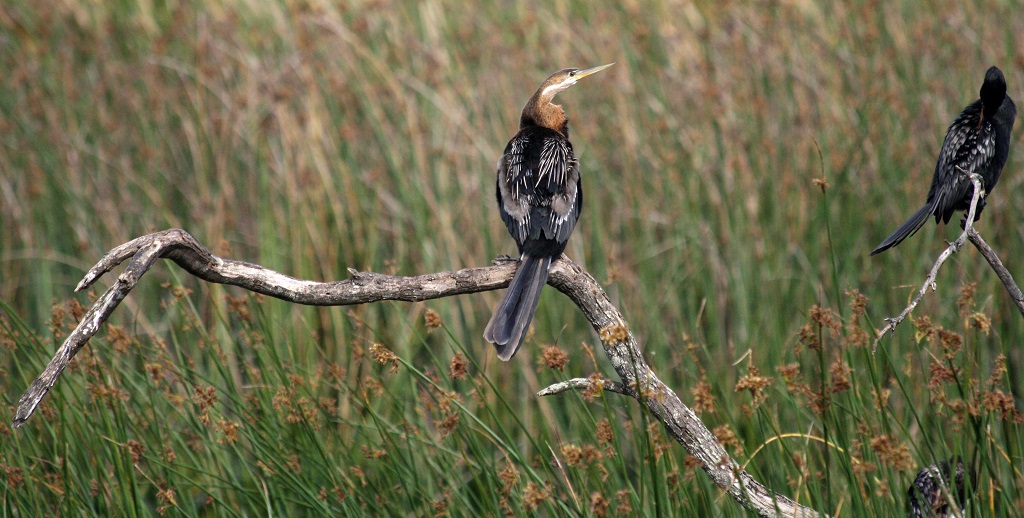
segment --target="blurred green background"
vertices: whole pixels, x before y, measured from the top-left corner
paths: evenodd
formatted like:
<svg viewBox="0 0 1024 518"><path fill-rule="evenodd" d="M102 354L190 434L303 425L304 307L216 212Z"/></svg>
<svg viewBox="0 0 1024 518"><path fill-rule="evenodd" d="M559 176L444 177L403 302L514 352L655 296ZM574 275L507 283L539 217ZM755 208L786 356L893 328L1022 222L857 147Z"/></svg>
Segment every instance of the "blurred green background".
<svg viewBox="0 0 1024 518"><path fill-rule="evenodd" d="M59 383L41 411L20 431L7 426L18 398L74 324L73 287L106 250L150 231L183 227L218 253L310 280L342 280L350 268L408 275L482 265L516 249L495 212L494 167L526 100L549 73L564 67L617 63L557 98L568 112L585 191L585 208L567 253L601 280L641 340L650 363L762 482L823 512L854 515L901 515L905 491L920 467L956 454L972 461L980 475L969 510L980 515L1014 515L1024 502L1021 413L1023 320L983 259L970 246L947 263L933 292L873 357L864 341L905 305L955 228L930 225L894 250L870 259L867 253L924 201L946 127L977 94L987 66L1003 68L1011 97L1024 101L1024 11L1018 2L749 2L627 1L603 8L585 2L309 1L150 1L7 3L0 7L0 363L6 412L0 413L1 516L29 516L47 512L209 515L260 514L616 514L744 515L631 400L612 395L591 402L576 394L541 400L532 394L555 380L612 372L585 320L563 295L546 289L527 345L509 366L480 337L500 293L346 308L307 308L198 282L167 262L149 273ZM1019 122L1008 164L977 228L1020 279L1024 233ZM544 365L549 345L569 354L563 371ZM397 354L397 367L374 362L375 343ZM469 362L467 378L450 371L452 359ZM444 326L427 326L432 311Z"/></svg>

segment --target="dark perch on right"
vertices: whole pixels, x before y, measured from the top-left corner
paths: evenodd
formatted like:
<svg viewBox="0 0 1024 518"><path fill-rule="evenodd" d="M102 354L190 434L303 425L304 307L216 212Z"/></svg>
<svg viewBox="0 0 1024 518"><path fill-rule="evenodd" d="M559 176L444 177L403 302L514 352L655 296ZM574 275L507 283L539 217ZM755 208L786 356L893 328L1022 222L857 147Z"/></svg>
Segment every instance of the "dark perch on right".
<svg viewBox="0 0 1024 518"><path fill-rule="evenodd" d="M1015 104L1010 96L1006 95L1006 84L1003 74L996 66L988 68L980 93L980 98L967 106L949 127L939 155L926 203L869 254L876 255L898 244L918 231L930 217L934 216L937 222L948 223L954 212L968 210L973 194L973 188L967 177L973 172L981 176L985 193L990 193L997 183L1008 156L1010 137L1016 114ZM985 205L985 198L981 198L975 216L976 222Z"/></svg>

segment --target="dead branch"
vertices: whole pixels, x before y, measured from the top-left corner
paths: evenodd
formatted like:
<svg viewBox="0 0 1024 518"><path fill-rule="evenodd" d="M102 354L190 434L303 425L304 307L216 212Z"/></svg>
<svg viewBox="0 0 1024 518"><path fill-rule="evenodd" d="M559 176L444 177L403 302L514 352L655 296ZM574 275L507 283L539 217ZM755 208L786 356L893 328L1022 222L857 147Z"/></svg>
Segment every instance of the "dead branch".
<svg viewBox="0 0 1024 518"><path fill-rule="evenodd" d="M964 229L960 236L946 247L937 259L921 287L907 306L898 316L885 319L886 325L878 331L872 347L872 355L876 351L878 344L887 333L894 332L896 327L913 311L929 289L933 291L937 289L936 280L939 270L945 261L960 249L966 241L970 240L986 259L1001 281L1020 312L1024 317L1024 295L998 257L981 237L973 225L978 203L983 198L985 193L980 176L974 172L968 175L974 187L974 192L968 213L964 221Z"/></svg>
<svg viewBox="0 0 1024 518"><path fill-rule="evenodd" d="M1007 269L996 254L972 226L967 232L968 238L975 246L990 265L1002 282L1008 293L1020 312L1024 317L1024 294L1015 282Z"/></svg>
<svg viewBox="0 0 1024 518"><path fill-rule="evenodd" d="M88 272L75 291L86 289L101 276L130 258L129 264L118 278L94 304L57 351L49 364L20 399L13 425L18 428L30 417L75 355L99 329L142 276L160 258L170 259L191 274L209 282L234 285L276 298L307 305L352 305L384 300L417 301L498 289L507 286L515 271L515 262L488 267L405 277L350 270L350 279L323 283L296 279L254 264L216 257L183 229L171 229L138 238L111 250ZM548 283L567 296L578 306L601 338L605 350L621 382L596 379L574 380L546 389L542 394L552 394L566 390L589 387L599 381L604 389L629 395L645 405L675 439L696 459L715 483L746 508L763 516L785 516L816 517L818 513L768 489L746 472L728 454L708 429L671 389L662 383L645 361L638 343L622 317L593 276L564 256L552 265Z"/></svg>

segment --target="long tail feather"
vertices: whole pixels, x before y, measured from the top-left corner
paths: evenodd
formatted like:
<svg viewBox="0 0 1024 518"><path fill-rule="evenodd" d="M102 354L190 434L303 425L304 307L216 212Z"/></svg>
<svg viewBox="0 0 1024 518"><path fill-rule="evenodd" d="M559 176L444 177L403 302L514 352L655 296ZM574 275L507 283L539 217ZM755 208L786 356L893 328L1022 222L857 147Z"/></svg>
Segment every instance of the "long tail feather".
<svg viewBox="0 0 1024 518"><path fill-rule="evenodd" d="M497 307L484 332L484 338L496 346L499 358L504 361L510 360L516 353L520 347L532 320L542 290L547 280L551 257L533 257L524 255L516 273L504 297Z"/></svg>
<svg viewBox="0 0 1024 518"><path fill-rule="evenodd" d="M932 214L933 206L930 204L924 206L916 212L902 224L889 236L871 252L871 256L878 254L888 249L897 245L905 239L915 233L922 227Z"/></svg>

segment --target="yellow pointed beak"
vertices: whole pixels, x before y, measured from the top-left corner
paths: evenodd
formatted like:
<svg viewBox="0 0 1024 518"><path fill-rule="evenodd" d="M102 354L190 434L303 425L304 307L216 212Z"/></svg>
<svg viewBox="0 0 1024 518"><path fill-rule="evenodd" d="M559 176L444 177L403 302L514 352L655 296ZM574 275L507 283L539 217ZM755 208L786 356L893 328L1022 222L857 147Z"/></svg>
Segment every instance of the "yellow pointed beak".
<svg viewBox="0 0 1024 518"><path fill-rule="evenodd" d="M578 71L575 76L575 79L579 80L585 77L601 71L606 69L610 67L615 64L614 62L607 64L598 66Z"/></svg>

